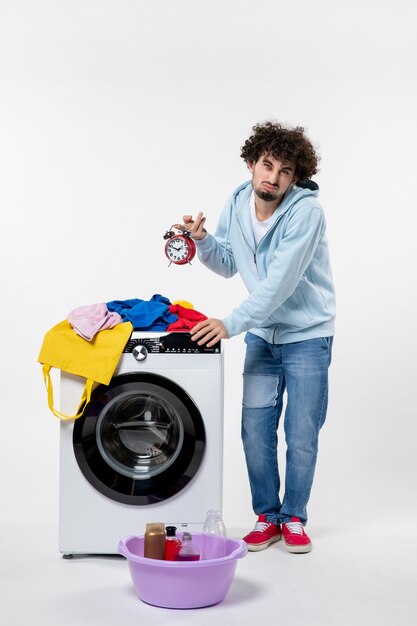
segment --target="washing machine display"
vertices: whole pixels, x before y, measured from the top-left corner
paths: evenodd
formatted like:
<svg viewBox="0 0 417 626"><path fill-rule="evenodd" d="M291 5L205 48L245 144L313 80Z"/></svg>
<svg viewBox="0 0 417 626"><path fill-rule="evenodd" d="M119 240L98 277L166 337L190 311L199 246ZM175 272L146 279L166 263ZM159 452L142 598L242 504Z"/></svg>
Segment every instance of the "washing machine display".
<svg viewBox="0 0 417 626"><path fill-rule="evenodd" d="M200 411L185 391L171 380L156 374L139 373L122 375L114 378L109 386L101 386L96 389L93 399L84 416L75 422L73 434L75 456L82 472L89 482L104 495L116 501L134 505L145 505L165 500L175 495L194 478L202 461L205 449L205 430Z"/></svg>

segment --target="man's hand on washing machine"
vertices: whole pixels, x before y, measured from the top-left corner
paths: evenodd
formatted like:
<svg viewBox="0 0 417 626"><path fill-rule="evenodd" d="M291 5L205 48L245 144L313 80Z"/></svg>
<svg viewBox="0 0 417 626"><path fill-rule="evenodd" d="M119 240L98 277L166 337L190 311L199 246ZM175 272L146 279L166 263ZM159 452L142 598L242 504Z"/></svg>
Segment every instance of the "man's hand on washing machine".
<svg viewBox="0 0 417 626"><path fill-rule="evenodd" d="M202 212L199 212L194 221L191 215L183 215L184 224L176 224L173 226L180 230L188 230L190 233L192 238L198 240L204 239L207 235L207 232L204 227L205 222L206 218L204 216Z"/></svg>
<svg viewBox="0 0 417 626"><path fill-rule="evenodd" d="M194 341L197 341L198 345L202 345L207 344L207 347L211 347L220 340L228 337L227 331L222 321L214 318L209 318L199 323L190 331L191 337Z"/></svg>

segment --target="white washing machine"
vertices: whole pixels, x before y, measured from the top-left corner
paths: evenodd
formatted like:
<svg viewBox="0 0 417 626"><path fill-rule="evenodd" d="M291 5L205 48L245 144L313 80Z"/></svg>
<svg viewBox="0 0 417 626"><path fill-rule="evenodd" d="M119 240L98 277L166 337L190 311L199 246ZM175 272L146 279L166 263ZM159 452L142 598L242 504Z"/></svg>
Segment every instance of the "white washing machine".
<svg viewBox="0 0 417 626"><path fill-rule="evenodd" d="M144 533L146 522L161 522L177 526L178 530L201 531L208 509L222 507L223 415L223 355L220 342L211 348L197 346L188 333L143 333L135 331L127 344L109 386L100 385L95 388L90 402L83 416L77 420L61 423L60 442L60 474L59 549L64 555L117 553L118 540L128 535ZM61 411L68 413L76 409L85 380L62 372L61 379Z"/></svg>

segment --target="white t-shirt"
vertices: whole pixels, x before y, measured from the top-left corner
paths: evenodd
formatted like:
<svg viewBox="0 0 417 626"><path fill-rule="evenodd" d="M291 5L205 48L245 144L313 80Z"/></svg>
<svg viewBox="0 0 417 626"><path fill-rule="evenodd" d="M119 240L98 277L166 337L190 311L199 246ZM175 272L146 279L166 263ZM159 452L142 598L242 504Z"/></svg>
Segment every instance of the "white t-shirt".
<svg viewBox="0 0 417 626"><path fill-rule="evenodd" d="M274 217L274 215L263 221L259 221L256 215L255 202L255 198L253 190L250 197L250 209L252 225L253 230L255 239L256 245L258 245L260 241L269 229L272 221Z"/></svg>

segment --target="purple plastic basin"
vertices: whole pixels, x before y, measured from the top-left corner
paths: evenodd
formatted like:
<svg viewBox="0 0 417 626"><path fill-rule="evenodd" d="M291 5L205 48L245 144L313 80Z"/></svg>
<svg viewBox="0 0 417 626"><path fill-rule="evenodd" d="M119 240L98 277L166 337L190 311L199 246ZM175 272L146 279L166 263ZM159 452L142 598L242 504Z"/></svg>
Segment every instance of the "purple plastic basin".
<svg viewBox="0 0 417 626"><path fill-rule="evenodd" d="M238 560L247 554L247 545L244 541L226 538L226 556L218 558L196 561L183 562L167 561L147 558L143 557L144 541L144 536L130 536L119 541L118 552L127 558L133 584L139 598L146 603L160 607L181 609L206 607L221 602L225 597L231 585L235 572ZM200 548L202 533L192 533L193 540Z"/></svg>

